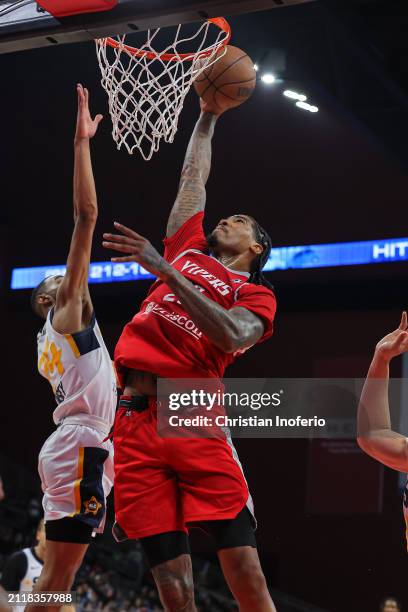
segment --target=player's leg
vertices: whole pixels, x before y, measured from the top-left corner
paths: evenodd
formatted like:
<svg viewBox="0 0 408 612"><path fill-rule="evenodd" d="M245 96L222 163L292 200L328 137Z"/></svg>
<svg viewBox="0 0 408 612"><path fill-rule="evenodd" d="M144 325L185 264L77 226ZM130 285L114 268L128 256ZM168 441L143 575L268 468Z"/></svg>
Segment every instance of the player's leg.
<svg viewBox="0 0 408 612"><path fill-rule="evenodd" d="M256 548L246 546L234 548L218 550L218 555L224 576L233 594L239 605L240 612L276 612L276 609L271 598L261 566Z"/></svg>
<svg viewBox="0 0 408 612"><path fill-rule="evenodd" d="M175 447L178 441L167 440L167 446L175 446L169 454L172 458L172 467L177 471L179 478L179 486L182 492L183 514L188 525L201 527L213 537L225 577L243 612L270 612L275 611L258 558L253 528L254 519L247 506L251 508L252 503L247 484L235 449L230 439L221 437L205 439L196 439L183 440L183 444Z"/></svg>
<svg viewBox="0 0 408 612"><path fill-rule="evenodd" d="M208 521L203 524L203 528L213 538L224 576L238 604L241 612L277 612L271 598L261 566L257 551L251 515L246 506L234 519L215 521Z"/></svg>
<svg viewBox="0 0 408 612"><path fill-rule="evenodd" d="M159 594L162 604L166 612L196 612L194 597L194 592L192 568L188 537L185 532L173 531L152 536L141 539L141 543L149 563Z"/></svg>
<svg viewBox="0 0 408 612"><path fill-rule="evenodd" d="M33 590L34 593L62 591L66 592L71 590L77 572L82 562L92 536L93 528L74 518L64 518L59 520L46 522L46 529L47 537L43 570ZM27 605L26 612L32 611L45 612L57 612L61 608L61 603L57 605L51 603L40 606L36 606ZM60 539L69 540L74 541L60 541Z"/></svg>
<svg viewBox="0 0 408 612"><path fill-rule="evenodd" d="M193 581L189 544L183 516L178 480L174 472L169 469L164 447L166 442L157 435L157 420L150 410L142 409L139 399L129 396L121 396L114 426L115 468L115 516L114 537L119 542L128 539L138 539L141 543L151 569L164 609L169 612L195 612Z"/></svg>
<svg viewBox="0 0 408 612"><path fill-rule="evenodd" d="M45 443L40 453L39 462L39 473L42 481L46 539L44 566L40 577L34 588L34 592L70 591L76 574L81 564L92 537L93 531L100 529L103 524L106 510L106 498L112 486L113 470L113 456L110 442L102 442L104 433L80 424L68 423L61 426ZM59 610L62 602L57 606L53 605L35 606L35 611L52 612ZM27 610L34 612L34 607L28 605Z"/></svg>

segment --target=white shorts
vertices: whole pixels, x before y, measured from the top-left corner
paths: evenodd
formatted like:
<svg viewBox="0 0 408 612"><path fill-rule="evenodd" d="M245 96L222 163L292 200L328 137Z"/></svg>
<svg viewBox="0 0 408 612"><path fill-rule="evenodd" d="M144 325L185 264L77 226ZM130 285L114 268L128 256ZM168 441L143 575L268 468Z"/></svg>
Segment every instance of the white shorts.
<svg viewBox="0 0 408 612"><path fill-rule="evenodd" d="M108 432L95 429L87 425L78 424L79 416L76 420L66 419L46 441L41 449L39 457L39 471L44 495L43 504L45 521L57 520L66 517L74 517L93 527L94 531L101 532L105 524L106 498L112 489L114 472L113 461L113 446L110 440L103 442Z"/></svg>

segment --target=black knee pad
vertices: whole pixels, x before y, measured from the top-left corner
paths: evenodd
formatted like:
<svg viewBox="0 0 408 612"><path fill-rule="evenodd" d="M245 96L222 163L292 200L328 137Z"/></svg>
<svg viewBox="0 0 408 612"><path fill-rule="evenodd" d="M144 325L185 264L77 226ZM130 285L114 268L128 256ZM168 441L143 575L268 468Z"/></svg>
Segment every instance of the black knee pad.
<svg viewBox="0 0 408 612"><path fill-rule="evenodd" d="M239 547L244 546L248 546L256 548L256 540L253 527L253 519L247 507L244 507L238 515L233 519L208 521L201 522L198 526L211 536L215 544L216 550Z"/></svg>
<svg viewBox="0 0 408 612"><path fill-rule="evenodd" d="M183 554L190 554L190 549L188 536L185 532L177 531L173 531L142 538L140 540L144 552L148 561L150 568L174 559Z"/></svg>
<svg viewBox="0 0 408 612"><path fill-rule="evenodd" d="M66 517L56 520L47 520L45 524L46 540L61 542L84 544L88 544L91 542L92 538L93 527L80 520L73 517Z"/></svg>

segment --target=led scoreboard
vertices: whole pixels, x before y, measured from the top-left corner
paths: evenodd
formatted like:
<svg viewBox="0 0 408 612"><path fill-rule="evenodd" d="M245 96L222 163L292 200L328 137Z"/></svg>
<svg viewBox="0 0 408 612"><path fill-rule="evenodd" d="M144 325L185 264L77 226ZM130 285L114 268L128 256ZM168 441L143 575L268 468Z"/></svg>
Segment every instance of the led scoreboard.
<svg viewBox="0 0 408 612"><path fill-rule="evenodd" d="M273 248L264 271L269 272L280 270L362 265L408 261L408 238L355 242L350 242ZM145 270L137 263L114 263L108 261L90 263L89 278L89 283L109 283L114 282L137 281L154 278L151 274ZM51 265L36 267L18 268L12 269L11 282L11 290L35 288L45 277L56 275L63 275L65 271L65 265Z"/></svg>

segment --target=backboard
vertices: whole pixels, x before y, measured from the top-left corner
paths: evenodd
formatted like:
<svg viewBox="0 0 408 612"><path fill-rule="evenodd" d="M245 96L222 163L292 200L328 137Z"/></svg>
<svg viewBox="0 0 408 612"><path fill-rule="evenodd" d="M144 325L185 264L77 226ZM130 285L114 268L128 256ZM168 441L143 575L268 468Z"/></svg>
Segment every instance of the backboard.
<svg viewBox="0 0 408 612"><path fill-rule="evenodd" d="M65 17L58 20L40 8L34 0L0 0L0 53L6 53L53 45L86 41L111 35L145 30L149 28L167 26L197 21L212 17L225 16L248 12L277 8L309 2L314 0L119 0L118 5L110 11Z"/></svg>

